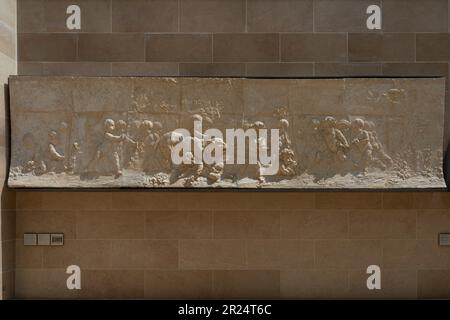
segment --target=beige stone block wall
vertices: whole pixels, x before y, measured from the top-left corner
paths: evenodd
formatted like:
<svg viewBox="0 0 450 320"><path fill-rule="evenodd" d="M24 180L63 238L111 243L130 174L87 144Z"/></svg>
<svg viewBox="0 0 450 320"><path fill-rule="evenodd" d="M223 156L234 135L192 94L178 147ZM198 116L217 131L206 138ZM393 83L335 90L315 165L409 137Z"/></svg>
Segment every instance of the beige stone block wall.
<svg viewBox="0 0 450 320"><path fill-rule="evenodd" d="M15 243L15 216L14 212L15 204L15 193L9 190L5 185L7 174L9 159L9 113L7 84L9 75L13 75L17 73L16 44L16 0L5 0L0 2L0 192L1 196L0 215L0 299L6 299L14 296Z"/></svg>
<svg viewBox="0 0 450 320"><path fill-rule="evenodd" d="M443 192L148 192L74 192L18 191L17 196L16 297L65 297L90 298L113 297L177 298L252 297L277 298L437 298L450 297L450 251L437 245L437 232L450 232L450 194ZM426 76L449 76L450 49L449 0L207 0L102 0L70 1L81 5L84 19L81 32L66 31L64 18L65 1L43 0L18 0L19 56L19 75L253 76L272 77ZM66 233L67 245L57 248L25 248L21 241L24 231L60 231ZM78 262L83 268L83 290L74 293L65 288L65 265ZM365 9L368 4L381 4L383 8L383 32L366 30L365 25ZM381 265L383 291L368 291L365 286L367 264Z"/></svg>

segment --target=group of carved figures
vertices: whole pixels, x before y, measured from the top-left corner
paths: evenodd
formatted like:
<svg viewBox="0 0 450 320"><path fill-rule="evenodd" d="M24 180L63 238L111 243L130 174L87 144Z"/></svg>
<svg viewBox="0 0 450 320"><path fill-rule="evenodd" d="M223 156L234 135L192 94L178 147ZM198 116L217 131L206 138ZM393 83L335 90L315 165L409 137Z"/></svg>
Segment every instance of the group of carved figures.
<svg viewBox="0 0 450 320"><path fill-rule="evenodd" d="M79 154L81 153L80 145L76 142L73 143L67 157L64 155L66 149L65 142L62 142L63 145L61 149L61 137L67 136L68 125L64 122L62 122L58 129L53 130L53 129L48 132L47 142L44 148L42 149L32 133L27 133L22 137L23 146L32 153L29 160L22 166L21 172L26 173L32 173L36 175L40 175L51 172L54 173L66 172L71 174L75 173Z"/></svg>
<svg viewBox="0 0 450 320"><path fill-rule="evenodd" d="M332 156L330 160L337 165L342 164L348 164L351 169L364 172L367 168L372 167L378 168L383 170L393 165L393 160L385 151L374 129L374 123L358 118L351 121L343 119L338 121L334 118L328 115L324 120L316 122L314 129L319 132L328 152ZM324 161L322 152L316 152L314 161L319 162Z"/></svg>
<svg viewBox="0 0 450 320"><path fill-rule="evenodd" d="M62 122L59 129L48 131L47 142L43 148L39 148L31 133L24 134L23 145L32 152L31 159L22 166L21 172L39 175L47 173L63 173L85 177L112 176L118 178L122 176L124 168L147 173L153 183L161 184L172 183L184 177L186 185L190 185L203 176L210 183L219 182L224 176L225 162L209 164L193 161L175 166L171 160L171 150L182 138L170 131L164 133L162 124L156 121L144 120L127 122L123 120L104 119L101 141L90 150L88 158L82 154L88 152L77 142L69 143L67 124ZM350 164L351 167L363 171L369 167L375 167L383 170L393 165L393 161L386 153L375 132L373 123L359 118L352 120L337 120L330 116L318 121L314 121L315 139L319 139L323 149L311 150L316 163ZM304 170L304 166L299 161L289 134L289 120L282 118L278 120L279 138L279 164L278 177L294 177ZM204 148L210 143L221 144L225 151L226 145L223 140L194 134L194 127L187 129L192 133L191 140ZM266 127L263 122L257 121L244 126L244 129L252 128L258 130ZM261 182L265 181L261 173L261 165L258 161L253 177ZM189 123L202 120L202 116L198 114L190 115ZM156 179L161 173L165 173L168 181ZM194 161L193 153L188 152L184 156ZM258 140L259 145L267 142Z"/></svg>
<svg viewBox="0 0 450 320"><path fill-rule="evenodd" d="M210 184L221 180L224 172L225 161L209 164L195 162L193 152L188 152L183 156L190 159L192 163L173 164L171 158L172 148L184 138L171 131L164 133L163 126L160 122L147 120L127 122L123 120L104 119L103 124L103 130L100 142L95 147L95 152L90 151L89 161L83 160L86 150L77 142L73 142L68 149L67 124L63 122L58 129L49 130L45 146L40 148L32 133L25 134L23 138L23 146L31 152L31 159L24 164L21 169L21 173L31 173L38 175L49 173L65 173L82 177L113 176L117 179L123 175L123 169L129 169L140 170L151 176L166 172L169 181L163 181L151 179L159 184L171 183L186 177L186 184L191 184L201 177L205 177ZM280 157L279 176L292 176L296 174L297 163L295 153L288 132L290 123L285 119L279 119L279 143ZM195 134L193 126L188 129L191 133L192 144L199 144L201 148L205 148L209 143L220 144L226 151L226 143L220 138L208 137L201 133ZM253 171L253 177L261 182L265 179L261 174L261 165L258 161ZM265 124L259 121L244 125L245 129L260 129L265 128ZM195 121L203 121L202 115L196 114L190 116L187 123L191 124ZM258 145L267 143L258 138Z"/></svg>
<svg viewBox="0 0 450 320"><path fill-rule="evenodd" d="M62 173L86 175L114 175L116 179L121 176L123 168L134 168L141 167L145 170L150 167L148 154L153 154L161 139L162 126L161 122L153 122L148 120L140 121L134 121L129 124L123 120L115 121L111 119L105 119L103 123L103 129L101 141L95 148L95 152L86 165L81 162L82 148L78 142L72 142L70 152L65 152L67 139L67 125L63 122L57 130L49 130L48 135L48 140L44 148L39 148L32 134L28 133L23 136L23 146L32 152L31 159L22 168L22 172L26 173L31 172L37 175L48 173Z"/></svg>

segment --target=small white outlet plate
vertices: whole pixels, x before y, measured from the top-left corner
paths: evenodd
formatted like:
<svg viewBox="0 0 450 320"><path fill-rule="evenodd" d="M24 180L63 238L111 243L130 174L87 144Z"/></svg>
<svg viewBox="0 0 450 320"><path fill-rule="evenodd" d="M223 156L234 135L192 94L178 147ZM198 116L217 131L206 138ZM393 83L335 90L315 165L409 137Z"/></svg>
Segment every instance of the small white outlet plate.
<svg viewBox="0 0 450 320"><path fill-rule="evenodd" d="M41 246L49 246L50 244L50 234L47 234L42 233L38 234L38 245Z"/></svg>
<svg viewBox="0 0 450 320"><path fill-rule="evenodd" d="M442 246L450 246L450 233L439 233L439 245Z"/></svg>
<svg viewBox="0 0 450 320"><path fill-rule="evenodd" d="M23 240L24 242L22 243L26 246L36 246L37 244L37 234L33 233L24 233Z"/></svg>

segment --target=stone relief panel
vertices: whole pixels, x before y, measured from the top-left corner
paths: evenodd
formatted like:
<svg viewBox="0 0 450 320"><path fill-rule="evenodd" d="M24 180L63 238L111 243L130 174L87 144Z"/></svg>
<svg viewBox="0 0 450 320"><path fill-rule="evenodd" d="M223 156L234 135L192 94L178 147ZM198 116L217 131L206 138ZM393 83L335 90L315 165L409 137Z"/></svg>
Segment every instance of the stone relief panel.
<svg viewBox="0 0 450 320"><path fill-rule="evenodd" d="M18 76L10 78L12 149L8 186L15 188L195 188L375 189L444 188L443 171L443 131L445 83L443 79L257 79L223 78L156 78L36 77ZM244 136L244 150L239 163L238 141L224 133L228 130L245 133L256 132L256 136ZM275 171L264 159L264 154L277 158ZM193 149L181 154L176 150L182 142ZM179 164L173 161L174 152L183 159ZM204 155L207 150L214 160L206 160ZM176 129L184 129L189 135L183 135ZM252 146L258 151L252 159Z"/></svg>

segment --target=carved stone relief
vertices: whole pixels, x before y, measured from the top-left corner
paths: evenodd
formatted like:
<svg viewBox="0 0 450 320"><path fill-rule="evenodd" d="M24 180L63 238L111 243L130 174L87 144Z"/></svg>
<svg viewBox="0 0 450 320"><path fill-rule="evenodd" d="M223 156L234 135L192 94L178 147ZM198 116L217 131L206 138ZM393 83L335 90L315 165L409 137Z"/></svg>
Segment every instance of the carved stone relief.
<svg viewBox="0 0 450 320"><path fill-rule="evenodd" d="M18 76L10 78L12 156L8 183L10 187L41 188L166 188L170 187L209 188L286 188L305 189L328 188L384 189L399 188L443 188L442 157L444 106L444 79L288 79L134 78L34 77ZM278 137L276 149L269 137L258 135L253 144L269 153L276 150L279 161L276 173L267 175L267 165L259 158L252 164L246 152L244 164L232 163L226 156L220 161L206 162L194 152L185 152L185 163L175 164L170 157L176 145L184 140L195 148L227 151L234 146L225 137L209 136L206 131L212 127L224 132L228 129L265 130L277 129ZM184 128L192 135L188 138L177 133L178 128ZM196 127L196 123L201 125L201 131Z"/></svg>

